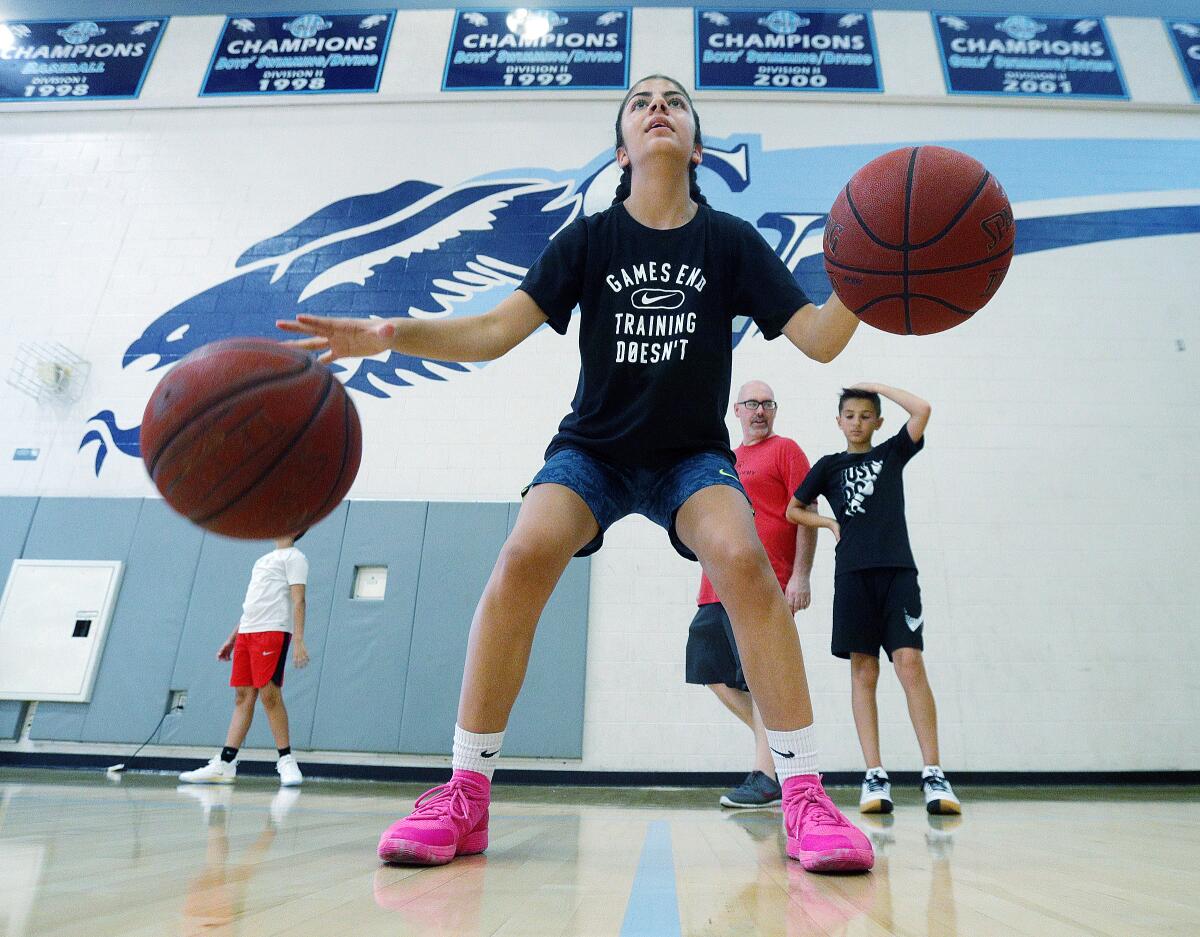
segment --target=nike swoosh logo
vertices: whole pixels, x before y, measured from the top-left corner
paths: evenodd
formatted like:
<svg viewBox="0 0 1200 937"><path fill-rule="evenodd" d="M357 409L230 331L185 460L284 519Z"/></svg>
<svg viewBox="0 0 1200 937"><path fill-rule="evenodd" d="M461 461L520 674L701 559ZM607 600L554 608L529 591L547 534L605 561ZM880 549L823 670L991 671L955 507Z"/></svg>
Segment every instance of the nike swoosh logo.
<svg viewBox="0 0 1200 937"><path fill-rule="evenodd" d="M730 473L724 469L720 469L718 474L741 481L736 474Z"/></svg>
<svg viewBox="0 0 1200 937"><path fill-rule="evenodd" d="M906 611L905 613L905 621L910 630L914 632L920 628L923 624L923 615L916 618L910 617Z"/></svg>
<svg viewBox="0 0 1200 937"><path fill-rule="evenodd" d="M270 656L275 652L268 651L266 652L262 652L263 657L264 656Z"/></svg>
<svg viewBox="0 0 1200 937"><path fill-rule="evenodd" d="M791 758L795 757L795 753L790 751L785 753L784 752L780 752L772 747L771 751L783 758Z"/></svg>
<svg viewBox="0 0 1200 937"><path fill-rule="evenodd" d="M491 752L485 751L481 751L480 755L484 758L489 758L493 757L498 754L499 749Z"/></svg>
<svg viewBox="0 0 1200 937"><path fill-rule="evenodd" d="M685 295L683 291L648 287L643 287L632 294L630 301L633 308L641 310L655 311L664 309L669 310L676 309L682 306L685 300Z"/></svg>

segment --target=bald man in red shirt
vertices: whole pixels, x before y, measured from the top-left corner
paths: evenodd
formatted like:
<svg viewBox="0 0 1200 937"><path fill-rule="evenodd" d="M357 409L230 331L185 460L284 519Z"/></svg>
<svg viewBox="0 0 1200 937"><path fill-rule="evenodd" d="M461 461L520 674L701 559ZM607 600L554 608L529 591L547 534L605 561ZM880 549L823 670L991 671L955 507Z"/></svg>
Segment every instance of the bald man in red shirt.
<svg viewBox="0 0 1200 937"><path fill-rule="evenodd" d="M772 390L765 382L754 380L742 385L735 399L734 413L742 427L742 442L735 451L736 470L754 508L756 529L793 614L811 604L810 573L816 542L813 528L793 526L786 518L786 510L793 493L810 469L809 461L796 442L773 432L778 405ZM774 806L782 801L763 722L746 683L728 615L708 578L702 574L697 613L689 629L686 657L686 682L708 686L724 705L755 733L755 765L742 784L720 797L721 806L745 808Z"/></svg>

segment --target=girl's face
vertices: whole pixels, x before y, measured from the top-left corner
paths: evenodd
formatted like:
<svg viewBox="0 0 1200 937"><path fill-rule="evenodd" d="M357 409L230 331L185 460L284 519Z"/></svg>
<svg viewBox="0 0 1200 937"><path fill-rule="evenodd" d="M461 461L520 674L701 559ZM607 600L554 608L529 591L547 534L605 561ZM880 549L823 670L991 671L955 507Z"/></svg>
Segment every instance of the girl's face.
<svg viewBox="0 0 1200 937"><path fill-rule="evenodd" d="M689 162L700 163L703 149L695 143L696 133L695 118L686 96L671 80L654 77L638 83L631 91L625 102L621 117L621 133L624 144L616 149L616 159L621 168L640 162L647 156L676 152L684 166Z"/></svg>

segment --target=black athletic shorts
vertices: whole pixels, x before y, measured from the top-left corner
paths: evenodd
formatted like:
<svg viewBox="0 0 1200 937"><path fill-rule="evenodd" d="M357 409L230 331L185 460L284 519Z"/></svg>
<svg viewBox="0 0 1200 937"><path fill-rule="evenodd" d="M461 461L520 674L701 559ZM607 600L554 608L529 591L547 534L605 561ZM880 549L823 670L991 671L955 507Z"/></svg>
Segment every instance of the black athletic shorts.
<svg viewBox="0 0 1200 937"><path fill-rule="evenodd" d="M685 659L685 679L687 683L705 685L721 683L738 690L748 691L730 621L722 603L710 603L699 606L689 628Z"/></svg>
<svg viewBox="0 0 1200 937"><path fill-rule="evenodd" d="M917 571L911 568L888 567L861 570L836 576L833 609L832 654L847 660L853 652L878 657L881 646L890 660L897 648L913 648L923 650L923 615Z"/></svg>

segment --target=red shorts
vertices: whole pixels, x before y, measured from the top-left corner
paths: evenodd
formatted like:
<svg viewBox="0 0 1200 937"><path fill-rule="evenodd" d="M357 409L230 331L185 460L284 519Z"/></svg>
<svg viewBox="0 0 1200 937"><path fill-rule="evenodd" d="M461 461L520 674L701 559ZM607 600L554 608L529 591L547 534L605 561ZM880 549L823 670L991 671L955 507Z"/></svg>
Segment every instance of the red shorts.
<svg viewBox="0 0 1200 937"><path fill-rule="evenodd" d="M282 688L287 654L291 635L282 631L267 631L263 632L239 633L236 638L232 659L231 687L251 686L262 689L269 681Z"/></svg>

